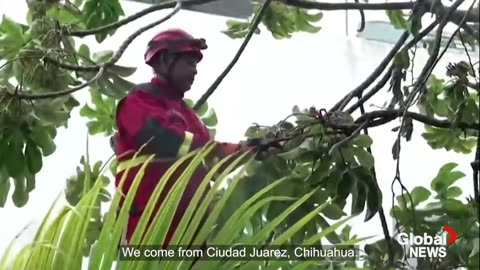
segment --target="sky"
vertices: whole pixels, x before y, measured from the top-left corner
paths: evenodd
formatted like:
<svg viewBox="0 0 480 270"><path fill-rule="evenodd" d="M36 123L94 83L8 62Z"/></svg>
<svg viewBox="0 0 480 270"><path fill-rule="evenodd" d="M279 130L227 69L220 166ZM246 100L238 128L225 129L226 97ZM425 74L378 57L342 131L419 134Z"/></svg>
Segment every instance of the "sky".
<svg viewBox="0 0 480 270"><path fill-rule="evenodd" d="M344 11L327 12L319 25L323 27L319 34L296 34L289 40L275 40L265 28L260 35L255 35L238 63L209 100L210 106L214 107L219 119L216 140L234 142L244 139L245 129L253 123L269 125L282 119L291 112L293 106L305 107L329 108L366 78L389 51L391 45L358 39L355 34L359 19L358 12L350 12L348 29L349 35L345 34ZM9 243L27 225L32 224L19 236L27 241L33 236L35 229L53 202L64 190L66 178L72 175L86 149L87 130L85 126L86 120L80 117L76 108L73 113L67 129L60 129L56 139L57 151L44 160L44 167L37 177L36 189L31 192L28 204L21 208L15 207L10 199L6 206L0 209L0 255ZM142 83L150 80L151 70L142 62L145 45L155 32L171 27L179 27L207 40L209 48L204 54L204 60L200 63L197 78L191 91L186 96L197 100L228 64L242 40L232 40L220 32L226 28L225 22L227 18L182 10L166 23L142 34L127 49L119 64L138 67L137 72L129 78L132 82ZM459 163L459 168L468 176L457 182L467 195L472 193L471 170L469 164L474 154L461 155L441 150L432 150L420 136L424 126L416 124L411 142L402 144L401 163L401 174L404 185L410 190L417 185L429 186L441 165L453 161ZM390 150L397 135L390 130L399 122L395 121L387 125L369 130L374 141L373 147L379 184L384 194L383 205L387 214L391 206L390 186L395 174L395 164ZM168 11L159 11L120 28L114 36L100 45L91 38L76 41L88 44L92 50L116 49L126 37L140 27L164 15ZM107 160L112 154L107 138L100 136L89 137L89 152L91 160ZM355 221L352 232L363 236L374 235L381 237L381 227L377 216L364 224L363 215ZM7 4L7 0L0 0L0 13L21 22L25 22L26 6L25 1L15 1L15 5ZM389 97L384 91L367 103L367 110L376 110L375 106L381 106ZM144 4L123 1L122 5L128 15L145 8ZM448 62L458 60L458 55L447 53L436 69L436 73L444 74L443 68ZM429 56L422 49L416 56L416 66L420 68ZM367 12L367 20L386 19L383 12ZM76 96L82 103L89 100L88 90L77 92Z"/></svg>

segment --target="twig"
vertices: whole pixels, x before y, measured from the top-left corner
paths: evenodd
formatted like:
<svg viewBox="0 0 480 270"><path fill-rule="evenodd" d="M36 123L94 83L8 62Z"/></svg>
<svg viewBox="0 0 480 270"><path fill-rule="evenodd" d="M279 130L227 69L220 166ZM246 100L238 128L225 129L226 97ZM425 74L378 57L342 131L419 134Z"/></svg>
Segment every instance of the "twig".
<svg viewBox="0 0 480 270"><path fill-rule="evenodd" d="M65 63L60 62L55 59L49 57L45 57L43 61L51 63L61 68L74 71L96 71L103 67L107 68L114 65L122 56L125 51L132 42L136 38L144 32L166 21L172 17L180 11L185 2L183 1L178 1L174 9L168 14L164 17L139 29L132 34L121 44L119 48L115 53L108 61L94 65L84 66L73 65Z"/></svg>
<svg viewBox="0 0 480 270"><path fill-rule="evenodd" d="M228 74L237 62L238 61L249 42L255 32L270 4L272 0L266 0L263 4L259 11L255 16L252 23L251 22L250 28L243 42L234 57L225 69L196 103L193 107L194 110L198 110L207 100L214 92L223 80Z"/></svg>

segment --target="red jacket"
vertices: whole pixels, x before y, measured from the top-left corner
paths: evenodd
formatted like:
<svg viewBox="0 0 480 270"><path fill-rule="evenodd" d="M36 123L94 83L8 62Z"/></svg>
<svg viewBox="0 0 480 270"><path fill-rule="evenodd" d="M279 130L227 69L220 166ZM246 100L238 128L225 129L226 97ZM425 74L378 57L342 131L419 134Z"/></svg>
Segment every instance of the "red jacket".
<svg viewBox="0 0 480 270"><path fill-rule="evenodd" d="M129 242L144 209L158 181L179 156L183 155L206 144L211 138L207 128L203 124L196 114L183 100L183 93L177 93L164 81L158 78L153 78L150 84L138 85L123 99L119 103L117 107L116 122L118 131L116 137L116 149L119 166L124 161L131 159L141 146L149 141L142 154L150 155L155 154L158 158L172 160L163 162L152 161L147 167L143 178L137 191L129 218L126 239ZM179 222L195 192L206 174L206 169L201 167L194 174L184 193L172 222L164 245L168 245ZM220 157L233 153L238 148L238 144L217 143L219 147L216 151ZM141 165L131 168L123 186L123 191L125 195ZM160 197L157 207L158 208L173 185L173 181L169 180ZM118 171L116 177L116 187L120 184L124 171ZM171 179L175 179L183 172L181 168L174 173Z"/></svg>

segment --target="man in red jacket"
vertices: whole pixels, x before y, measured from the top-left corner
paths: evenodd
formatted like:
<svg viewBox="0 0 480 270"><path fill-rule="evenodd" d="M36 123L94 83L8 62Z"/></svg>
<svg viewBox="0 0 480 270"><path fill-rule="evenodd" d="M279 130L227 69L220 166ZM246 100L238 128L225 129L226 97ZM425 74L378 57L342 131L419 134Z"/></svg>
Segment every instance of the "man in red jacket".
<svg viewBox="0 0 480 270"><path fill-rule="evenodd" d="M117 105L116 122L118 131L115 140L117 157L119 161L116 178L116 185L118 186L127 167L130 169L123 186L123 193L127 193L135 176L142 164L151 154L155 154L155 160L148 165L135 197L126 232L126 240L129 242L152 193L159 179L179 157L193 150L203 146L212 139L208 130L190 107L183 101L184 93L190 89L197 72L196 66L202 59L202 50L207 47L204 39L196 39L181 29L171 29L158 34L149 42L145 56L145 62L153 68L155 75L151 82L137 86ZM168 245L184 213L206 173L206 169L202 167L195 172L182 197L169 229L164 245ZM216 143L215 156L221 158L238 151L244 151L251 149L243 144ZM181 175L183 170L179 168L168 181L160 197L157 207L161 204L172 187L175 179ZM143 151L134 161L132 156L145 144Z"/></svg>

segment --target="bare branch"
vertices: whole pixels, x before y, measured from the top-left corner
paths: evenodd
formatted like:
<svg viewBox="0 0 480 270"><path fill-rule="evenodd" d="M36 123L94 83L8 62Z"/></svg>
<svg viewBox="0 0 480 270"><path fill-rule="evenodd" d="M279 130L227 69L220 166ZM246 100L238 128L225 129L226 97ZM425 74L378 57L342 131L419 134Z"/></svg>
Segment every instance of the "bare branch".
<svg viewBox="0 0 480 270"><path fill-rule="evenodd" d="M255 32L272 0L266 0L263 4L261 8L254 18L250 26L250 28L243 42L234 57L225 69L196 103L193 108L194 110L198 110L207 100L213 93L238 61L249 42Z"/></svg>

